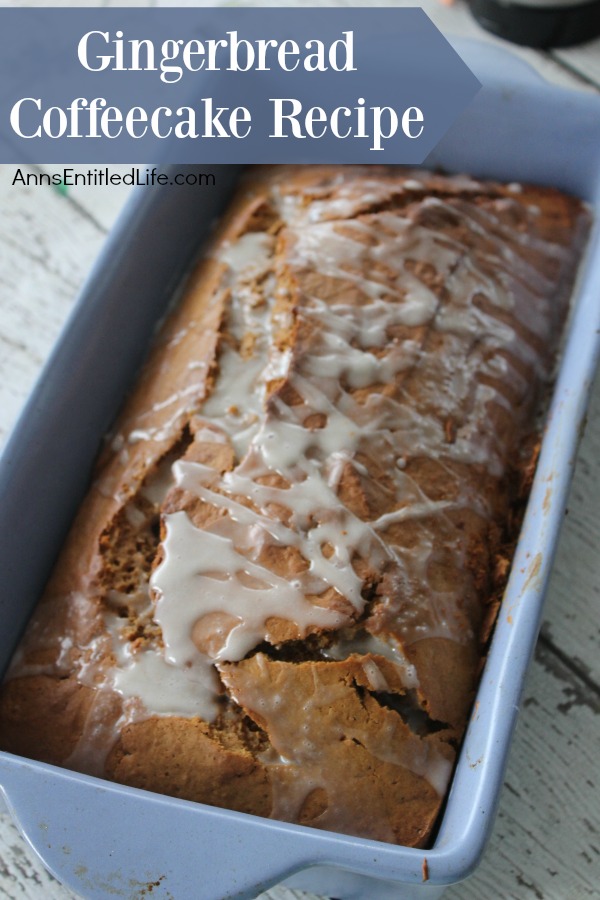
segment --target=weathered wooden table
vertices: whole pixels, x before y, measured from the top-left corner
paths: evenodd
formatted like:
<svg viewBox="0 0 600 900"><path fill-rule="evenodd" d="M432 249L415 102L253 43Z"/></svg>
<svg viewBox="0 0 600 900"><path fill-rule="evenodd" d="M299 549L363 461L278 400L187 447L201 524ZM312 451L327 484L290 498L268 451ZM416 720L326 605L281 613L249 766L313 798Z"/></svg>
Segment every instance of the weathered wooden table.
<svg viewBox="0 0 600 900"><path fill-rule="evenodd" d="M501 898L564 900L600 896L600 793L598 785L600 746L600 383L597 379L547 601L542 629L527 685L496 826L482 866L470 881L447 890L448 900L475 900ZM47 187L12 185L17 167L0 167L0 445L4 441L69 311L80 286L127 195L127 188L74 188L65 195ZM7 816L0 813L0 898L35 900L66 900L74 895L48 875ZM584 90L600 90L600 44L598 40L578 48L548 53L512 48L550 80ZM464 4L445 6L431 0L420 3L444 33L492 40L473 22ZM281 888L261 896L281 900L298 896ZM128 5L156 5L130 1Z"/></svg>

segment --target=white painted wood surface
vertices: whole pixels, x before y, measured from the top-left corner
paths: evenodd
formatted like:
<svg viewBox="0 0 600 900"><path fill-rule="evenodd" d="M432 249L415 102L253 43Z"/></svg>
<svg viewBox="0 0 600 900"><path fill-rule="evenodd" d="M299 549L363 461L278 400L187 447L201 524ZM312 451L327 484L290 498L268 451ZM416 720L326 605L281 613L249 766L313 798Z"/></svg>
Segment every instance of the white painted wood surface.
<svg viewBox="0 0 600 900"><path fill-rule="evenodd" d="M600 379L595 388L548 597L541 634L528 681L494 833L481 867L469 881L446 891L447 900L575 900L600 896L600 792L598 786L600 747ZM73 303L74 298L126 196L127 188L75 188L66 197L52 189L11 186L15 168L0 166L0 446L4 441ZM13 900L73 900L74 895L47 874L6 814L0 814L0 896ZM515 47L516 53L536 67L548 80L589 90L600 90L600 40L579 48L545 54ZM444 33L491 39L478 28L461 2L448 7L431 0L423 0L421 4ZM302 895L275 888L262 899L291 900ZM53 0L20 5L73 5ZM128 5L176 5L143 1ZM110 0L103 5L120 5Z"/></svg>

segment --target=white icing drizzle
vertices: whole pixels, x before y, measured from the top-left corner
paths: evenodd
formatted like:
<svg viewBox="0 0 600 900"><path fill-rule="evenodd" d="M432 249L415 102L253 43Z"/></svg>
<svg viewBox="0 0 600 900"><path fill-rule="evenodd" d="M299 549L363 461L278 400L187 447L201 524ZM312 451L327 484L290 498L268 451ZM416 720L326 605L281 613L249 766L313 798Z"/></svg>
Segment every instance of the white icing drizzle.
<svg viewBox="0 0 600 900"><path fill-rule="evenodd" d="M220 249L218 259L228 265L231 275L232 293L227 324L229 339L222 343L219 359L219 375L212 391L202 408L202 416L208 422L213 422L227 433L239 459L243 456L259 427L264 405L266 385L265 371L272 378L285 376L291 355L278 352L272 341L272 316L274 301L272 289L272 278L263 285L263 296L257 304L256 280L267 276L275 239L266 233L250 232ZM254 340L251 355L242 353L242 341L249 336Z"/></svg>
<svg viewBox="0 0 600 900"><path fill-rule="evenodd" d="M151 583L158 596L155 617L162 630L166 660L173 665L180 666L193 663L199 655L193 639L194 631L208 618L207 631L212 632L210 615L219 614L230 620L229 627L222 636L223 644L211 657L216 660L239 661L264 638L266 621L272 617L286 617L295 622L304 633L311 624L329 628L338 626L342 617L336 612L313 605L306 599L300 582L282 578L250 560L236 549L233 540L207 530L201 531L193 526L184 512L169 515L166 520L167 536L163 544L164 560L152 576ZM241 573L250 576L242 581ZM208 635L201 643L209 641Z"/></svg>
<svg viewBox="0 0 600 900"><path fill-rule="evenodd" d="M336 495L324 486L318 473L309 471L304 479L285 490L257 484L246 476L233 472L224 475L220 486L235 495L248 491L248 497L264 511L272 502L289 506L291 513L290 522L300 530L294 531L277 520L256 512L223 494L212 491L203 486L200 480L206 473L206 467L191 462L181 462L175 466L177 482L204 500L229 511L231 520L251 529L254 542L259 546L270 539L282 546L298 548L304 559L309 560L308 574L300 573L295 580L302 593L322 593L330 586L334 587L358 609L362 609L361 582L350 567L351 560L346 541L340 541L340 531L354 544L360 546L361 532L365 551L364 539L370 536L370 529L346 510L340 510ZM318 503L322 511L327 510L341 522L331 520L310 526L309 519L317 507ZM325 542L333 542L333 554L329 559L323 555L322 547ZM225 561L220 558L218 567L224 573L228 572ZM174 528L185 527L171 516L169 520ZM288 608L282 597L280 614L287 614ZM300 625L294 605L291 618ZM154 583L158 589L163 590L157 576ZM207 470L214 479L214 470ZM339 615L333 622L340 624ZM304 624L321 624L315 621Z"/></svg>
<svg viewBox="0 0 600 900"><path fill-rule="evenodd" d="M440 315L437 297L404 267L406 258L434 262L436 270L451 290L457 282L467 300L487 287L493 289L493 300L498 308L511 310L513 302L510 290L501 291L496 284L464 260L464 247L446 240L444 245L437 234L393 213L380 213L376 224L385 230L375 248L360 242L361 233L373 233L373 227L359 222L345 223L343 235L337 231L337 222L324 222L309 229L298 229L294 251L298 266L315 268L329 278L356 282L361 290L378 301L372 310L370 304L353 310L356 331L361 332L363 310L377 321L377 344L381 345L392 327L399 325L413 327L435 324L436 329L476 335L482 329L489 337L487 343L490 348L514 343L514 330L492 315L487 315L470 302L443 307ZM485 463L496 475L501 473L502 458L492 429L486 434L468 427L458 430L455 441L450 447L444 440L443 425L438 412L435 418L428 418L422 403L413 409L409 397L385 401L389 419L395 418L398 424L394 429L394 444L398 455L417 452L428 457L439 457L441 447L445 456L469 463ZM453 348L459 353L465 339L459 334L455 340L450 333L445 341L449 345L447 354L416 360L425 375L420 391L426 392L431 383L433 408L438 410L445 400L449 416L471 392L479 375L488 373L488 364L478 355L461 367L452 366ZM476 384L472 421L485 421L487 405L499 394L486 385ZM397 279L384 285L353 272L361 270L372 271L379 258L385 259L386 267L396 273ZM342 339L346 344L345 353L337 353L344 361L336 374L343 377L346 358L355 368L360 351L348 345L350 337L347 330ZM323 318L323 302L311 297L311 305L301 311L303 315L317 314ZM329 304L328 326L334 326L338 313L335 305ZM424 202L446 209L450 207L435 199ZM437 369L441 377L426 377ZM367 351L364 365L369 365L371 355ZM411 439L400 444L403 433ZM356 241L349 237L351 230L356 232ZM443 384L448 384L446 399ZM317 363L315 375L321 374Z"/></svg>
<svg viewBox="0 0 600 900"><path fill-rule="evenodd" d="M376 692L384 692L389 691L389 685L377 663L372 659L366 657L361 664L368 681L370 689Z"/></svg>
<svg viewBox="0 0 600 900"><path fill-rule="evenodd" d="M507 235L490 212L457 206L434 197L423 200L421 209L465 224L483 245L477 263L468 257L462 241L394 212L378 212L376 221L346 220L341 231L335 216L349 214L356 194L342 186L333 200L315 201L307 215L288 196L280 204L293 236L290 265L354 285L365 297L365 303L349 305L342 294L326 302L317 296L306 296L296 315L309 326L308 350L275 354L271 348L272 282L269 270L274 238L253 232L220 250L219 257L232 271L232 300L227 326L231 339L222 343L217 384L202 409L202 418L229 437L240 463L223 475L197 463L181 461L173 466L177 485L222 513L208 529L197 530L183 512L167 515L163 560L151 582L157 597L156 618L162 629L167 661L191 664L202 655L191 636L200 622L220 612L225 618L208 640L215 660L239 660L266 637L270 617L289 618L303 635L315 627L330 628L345 623L341 613L304 600L332 588L360 614L364 607L361 582L352 565L359 558L391 569L390 584L409 585L412 594L429 597L430 609L410 603L399 613L398 624L418 637L470 638L459 610L462 586L442 592L432 589L427 570L437 551L426 527L418 547L409 551L390 537L393 525L442 517L466 504L481 512L482 500L466 494L453 501L431 501L402 469L405 458L420 456L486 466L494 475L502 474L504 446L494 428L481 432L490 404L497 403L510 414L512 406L500 392L480 376L498 377L523 389L523 375L493 351L507 347L527 364L536 356L496 310L514 313L512 293L503 271L527 280L532 301L526 325L534 331L540 322L535 287L543 281L506 243ZM395 506L372 521L359 518L338 501L339 482L347 468L368 479L370 473L354 459L361 449L363 433L385 465L395 493ZM290 581L275 575L258 557L267 545L296 549L309 566ZM276 396L264 412L265 390L271 378L284 373L300 402L290 407ZM432 266L454 301L444 304L406 262ZM385 394L384 388L418 369L420 374L418 403L402 390ZM423 356L417 328L444 334L445 352ZM486 349L456 368L448 360L483 331ZM256 336L252 355L244 360L238 349L248 333ZM453 442L446 441L444 415L458 420ZM372 197L359 200L363 204L383 199L385 189L374 181ZM284 479L285 488L263 482L274 472ZM489 298L490 313L472 301L479 295ZM406 339L389 339L397 328L410 330ZM263 279L263 297L257 304L256 279ZM364 402L354 398L353 391L370 389ZM465 422L458 413L465 404L471 408ZM462 551L457 541L454 550L460 567ZM316 415L321 417L315 428L305 425ZM466 181L462 190L476 189L476 183ZM242 584L241 573L255 582ZM284 520L272 508L285 510Z"/></svg>
<svg viewBox="0 0 600 900"><path fill-rule="evenodd" d="M105 774L104 767L107 752L114 744L119 736L120 726L120 712L118 700L113 693L103 690L96 690L93 695L90 707L84 723L83 731L72 752L62 763L69 769L103 778Z"/></svg>
<svg viewBox="0 0 600 900"><path fill-rule="evenodd" d="M211 664L196 660L194 665L178 667L167 662L160 653L153 650L144 650L132 657L129 663L113 669L112 688L126 698L138 698L153 714L162 716L177 715L188 717L199 716L208 721L213 721L217 712L216 698L219 690L218 680ZM124 718L128 723L134 719L134 708L129 707ZM136 717L146 718L147 713L141 714Z"/></svg>
<svg viewBox="0 0 600 900"><path fill-rule="evenodd" d="M186 398L193 399L198 393L199 387L196 383L173 394L165 400L154 405L145 413L138 417L140 421L163 409L174 407L172 414L158 426L134 429L127 435L127 444L134 444L144 441L150 441L161 442L169 439L187 406L184 402ZM190 404L189 409L193 409L194 403Z"/></svg>
<svg viewBox="0 0 600 900"><path fill-rule="evenodd" d="M383 639L367 632L350 637L339 636L335 643L322 651L324 656L337 661L345 659L352 655L369 656L379 656L393 663L395 669L401 679L403 686L408 690L417 688L419 684L416 668L406 658L397 640L391 637L384 641ZM381 688L372 688L377 691Z"/></svg>
<svg viewBox="0 0 600 900"><path fill-rule="evenodd" d="M220 246L217 259L226 264L236 275L251 276L263 275L269 262L269 258L273 245L273 238L268 234L261 232L247 232L233 242L225 242Z"/></svg>
<svg viewBox="0 0 600 900"><path fill-rule="evenodd" d="M283 191L275 198L284 226L282 259L274 264L275 236L254 231L220 247L215 258L226 266L230 296L215 381L208 398L196 409L197 385L172 394L149 411L170 413L160 426L132 431L127 442L167 439L184 411L195 415L194 440L230 446L236 455L233 469L223 472L185 458L142 489L142 497L157 507L173 482L180 493L213 511L209 524L199 528L184 509L165 514L162 560L151 576L152 607L142 589L138 615L155 619L163 643L123 650L122 619L110 611L104 616L115 662L103 682L122 698L119 726L149 714L199 716L212 723L218 714L220 685L214 664L239 661L277 631L277 622L292 625L291 635L303 638L315 631L341 632L322 654L333 661L362 653L364 674L374 693L390 688L375 656L392 662L406 691L418 688L420 678L402 648L427 637L468 643L473 637L465 605L468 580L436 590L430 573L440 554L438 526L445 528L444 548L459 574L465 572L465 545L452 517L465 508L486 519L486 501L454 473L455 464L474 466L496 478L503 474L508 438L492 417L499 411L514 426L530 375L544 375L545 363L529 333L543 342L548 332L547 277L527 260L527 254L561 258L563 250L501 223L493 211L456 199L425 198L413 204L424 184L408 179L393 192L409 194L407 211L367 211L391 198L386 180L363 179L361 192L342 175L316 194L310 206ZM415 735L398 745L390 723L390 741L357 728L344 733L384 761L410 768L444 794L452 766L434 746ZM314 744L307 733L292 757L274 754L276 766L303 765L302 792L281 769L282 792L275 791L274 817L293 818L310 788L322 786ZM346 637L367 605L364 569L385 576L386 591L376 602L393 613L391 633ZM433 500L409 473L411 460L434 461L456 489L452 499ZM281 265L300 284L293 311L279 311ZM81 682L99 685L100 645L87 648ZM275 553L287 553L300 564L289 578L276 573ZM278 350L273 334L295 324L297 337L292 349ZM249 697L262 711L274 712L282 698ZM385 510L371 515L367 489L379 492ZM143 512L131 504L125 513L132 528L142 524ZM349 481L364 489L365 505L354 508ZM482 186L466 178L454 183L465 194L478 192ZM92 714L84 743L96 746L96 718ZM305 272L321 276L320 288L304 287ZM419 539L406 547L404 527L413 528ZM289 392L269 393L277 380L285 380ZM322 693L307 705L306 712L328 700ZM499 210L519 202L510 197L497 200ZM118 436L113 449L126 455L127 447ZM514 284L525 299L515 310ZM455 223L456 229L440 230L435 221ZM208 363L190 361L204 376ZM78 766L87 751L80 749L73 758ZM107 598L117 609L122 597Z"/></svg>

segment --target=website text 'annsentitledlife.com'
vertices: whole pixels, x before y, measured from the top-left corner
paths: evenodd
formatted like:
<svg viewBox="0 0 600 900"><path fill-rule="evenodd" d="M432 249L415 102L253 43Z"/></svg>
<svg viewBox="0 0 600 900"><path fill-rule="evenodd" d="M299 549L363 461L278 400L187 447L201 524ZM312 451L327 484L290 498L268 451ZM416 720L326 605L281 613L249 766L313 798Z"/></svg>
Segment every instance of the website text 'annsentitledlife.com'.
<svg viewBox="0 0 600 900"><path fill-rule="evenodd" d="M165 172L155 167L133 167L125 172L111 172L110 167L95 167L83 170L66 167L61 170L53 172L29 171L19 168L15 171L11 185L40 186L98 186L125 185L129 186L142 185L146 186L185 185L205 187L212 187L216 185L216 179L214 173L198 171L192 167L184 167L180 170Z"/></svg>

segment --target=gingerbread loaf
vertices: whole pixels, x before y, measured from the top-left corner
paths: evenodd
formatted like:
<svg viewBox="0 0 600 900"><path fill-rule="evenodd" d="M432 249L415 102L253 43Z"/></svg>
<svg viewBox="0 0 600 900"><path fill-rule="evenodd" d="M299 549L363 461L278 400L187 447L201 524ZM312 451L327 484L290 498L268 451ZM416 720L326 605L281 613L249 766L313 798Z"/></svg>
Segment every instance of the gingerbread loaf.
<svg viewBox="0 0 600 900"><path fill-rule="evenodd" d="M551 189L494 183L393 168L276 167L253 170L245 179L175 311L169 316L98 462L95 479L5 680L0 699L0 743L3 749L142 788L254 814L411 846L427 845L448 787L510 561L540 426L539 413L551 375L588 218L580 202Z"/></svg>

